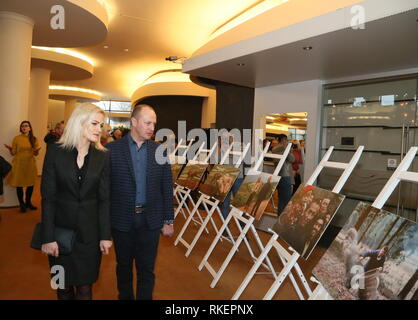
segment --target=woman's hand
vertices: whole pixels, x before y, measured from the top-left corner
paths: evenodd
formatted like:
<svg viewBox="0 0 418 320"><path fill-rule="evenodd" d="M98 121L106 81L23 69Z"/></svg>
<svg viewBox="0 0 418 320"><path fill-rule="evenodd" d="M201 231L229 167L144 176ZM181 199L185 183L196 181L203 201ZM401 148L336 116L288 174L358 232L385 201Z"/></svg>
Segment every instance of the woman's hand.
<svg viewBox="0 0 418 320"><path fill-rule="evenodd" d="M112 241L108 240L101 240L100 243L100 249L102 253L106 255L109 254L109 249L110 249L112 245Z"/></svg>
<svg viewBox="0 0 418 320"><path fill-rule="evenodd" d="M41 148L40 146L38 149L33 149L33 155L37 156L38 155Z"/></svg>
<svg viewBox="0 0 418 320"><path fill-rule="evenodd" d="M56 242L49 242L51 243L46 243L42 245L41 250L41 251L47 255L54 256L54 257L58 257L59 256L59 252L58 243Z"/></svg>

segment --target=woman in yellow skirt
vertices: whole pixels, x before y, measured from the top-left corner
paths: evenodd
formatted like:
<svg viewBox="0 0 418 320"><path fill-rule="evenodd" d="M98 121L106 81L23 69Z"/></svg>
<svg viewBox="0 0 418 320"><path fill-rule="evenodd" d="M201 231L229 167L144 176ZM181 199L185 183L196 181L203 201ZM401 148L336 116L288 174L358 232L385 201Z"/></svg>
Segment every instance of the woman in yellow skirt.
<svg viewBox="0 0 418 320"><path fill-rule="evenodd" d="M31 202L31 197L33 192L33 188L36 181L37 174L37 170L35 158L39 153L40 149L37 138L33 135L33 131L29 121L23 121L20 125L20 130L21 134L15 137L11 146L6 144L5 147L9 149L10 153L14 157L12 161L12 171L7 182L12 186L17 188L17 195L20 206L20 212L25 213L27 208L33 210L37 209ZM26 187L26 193L25 202L23 199L23 188Z"/></svg>

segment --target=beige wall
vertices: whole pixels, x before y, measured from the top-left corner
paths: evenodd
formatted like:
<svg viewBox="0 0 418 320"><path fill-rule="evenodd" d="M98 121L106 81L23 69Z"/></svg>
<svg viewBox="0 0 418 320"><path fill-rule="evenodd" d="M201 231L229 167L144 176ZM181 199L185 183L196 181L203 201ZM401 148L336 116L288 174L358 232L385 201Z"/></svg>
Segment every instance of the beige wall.
<svg viewBox="0 0 418 320"><path fill-rule="evenodd" d="M65 102L63 101L49 99L48 102L48 124L52 124L52 126L56 125L54 124L61 121L64 120L64 116Z"/></svg>
<svg viewBox="0 0 418 320"><path fill-rule="evenodd" d="M319 160L318 155L320 132L320 108L322 87L322 83L319 79L310 81L265 87L255 89L254 119L253 121L254 129L264 128L265 124L265 120L264 115L270 113L307 112L308 112L307 132L305 146L306 154L304 172L304 179L307 180L313 172Z"/></svg>

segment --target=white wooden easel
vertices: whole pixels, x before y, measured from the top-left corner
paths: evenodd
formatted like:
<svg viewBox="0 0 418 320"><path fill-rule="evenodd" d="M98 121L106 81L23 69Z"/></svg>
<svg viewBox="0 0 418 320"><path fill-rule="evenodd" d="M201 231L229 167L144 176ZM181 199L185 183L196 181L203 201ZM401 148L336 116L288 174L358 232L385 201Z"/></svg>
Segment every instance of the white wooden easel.
<svg viewBox="0 0 418 320"><path fill-rule="evenodd" d="M272 298L288 275L299 298L299 299L304 300L305 299L299 287L292 276L292 269L295 270L308 296L312 296L312 291L300 267L297 262L300 256L300 254L290 247L286 250L277 240L279 235L269 228L269 230L273 235L267 244L259 257L237 290L231 300L237 300L245 289L262 263L268 256L268 252L274 247L284 267L262 300L270 300ZM349 163L341 163L328 161L334 148L332 145L326 153L323 158L307 181L305 185L313 185L320 173L324 167L341 169L344 170L340 178L337 182L332 191L332 192L339 193L361 156L364 146L359 146Z"/></svg>
<svg viewBox="0 0 418 320"><path fill-rule="evenodd" d="M418 150L418 147L411 147L399 165L374 201L372 206L378 209L381 209L391 195L394 190L401 181L407 181L411 182L418 183L418 173L416 172L407 171L411 165L413 161ZM311 279L314 282L319 284L309 298L311 300L331 300L333 299L319 281L312 276Z"/></svg>
<svg viewBox="0 0 418 320"><path fill-rule="evenodd" d="M176 218L181 209L184 215L183 207L188 211L189 217L192 215L187 200L188 200L193 209L196 205L193 199L190 194L192 190L186 187L181 186L176 183L176 188L174 194L177 195L176 200L180 203L174 213L174 218ZM211 149L204 149L205 142L202 143L192 160L189 161L190 163L195 164L207 164L210 158L217 147L217 142L214 143ZM195 224L202 224L203 220L198 210L197 215L199 220L192 218ZM197 161L200 157L207 153L206 159L205 157L203 161ZM205 230L208 234L209 231L206 228Z"/></svg>
<svg viewBox="0 0 418 320"><path fill-rule="evenodd" d="M194 139L191 139L188 145L184 144L185 145L182 145L183 139L180 139L180 140L173 152L169 155L169 160L170 164L185 164L187 160L187 153L194 141ZM180 156L179 152L181 148L183 151L181 155ZM177 155L175 154L178 153Z"/></svg>
<svg viewBox="0 0 418 320"><path fill-rule="evenodd" d="M224 219L220 210L219 205L220 201L205 194L200 191L201 195L189 217L183 226L174 243L175 246L180 242L188 249L185 254L186 257L188 257L199 239L202 233L209 221L211 221L212 224L216 233L218 233L218 229L215 223L212 218L212 216L216 209L223 225ZM207 213L206 217L191 243L189 244L184 238L183 240L183 235L188 227L193 218L194 213L197 212L199 207L202 202ZM250 147L250 142L245 146L242 152L238 151L231 151L234 145L232 142L231 144L223 156L221 160L220 164L224 164L230 155L236 155L240 157L235 164L235 168L239 168ZM230 228L226 228L229 238L223 237L227 241L233 241L232 235L229 229ZM210 208L209 210L208 205Z"/></svg>
<svg viewBox="0 0 418 320"><path fill-rule="evenodd" d="M257 244L261 251L263 251L264 247L256 230L253 224L254 220L254 217L248 215L233 206L229 214L207 252L199 265L199 270L202 270L205 266L214 278L210 286L212 288L214 288L224 272L226 268L237 251L239 246L243 240L253 261L257 259L252 250L246 237L247 232L251 229L252 234L253 234ZM208 260L215 247L221 238L222 234L227 227L232 218L235 222L240 233L232 248L230 250L220 269L216 272L210 264ZM272 176L277 176L285 161L290 151L292 144L289 143L282 155L275 154L267 152L270 144L268 142L253 168L249 171L248 175L261 173L258 169L262 168L263 161L265 157L280 159ZM275 279L277 276L270 259L266 256L266 264L262 264L273 276ZM241 226L240 221L245 225L243 229Z"/></svg>
<svg viewBox="0 0 418 320"><path fill-rule="evenodd" d="M173 164L185 164L187 161L187 153L194 141L194 139L191 139L188 145L184 144L185 145L182 145L183 139L180 139L180 140L173 152L168 156L169 161L170 165ZM176 200L179 206L180 202L178 194L178 189L182 186L176 185L173 191L173 195ZM176 211L175 218L180 210L185 219L187 219L184 211L182 207L179 208L181 209L176 210ZM179 152L182 148L183 152L180 156Z"/></svg>

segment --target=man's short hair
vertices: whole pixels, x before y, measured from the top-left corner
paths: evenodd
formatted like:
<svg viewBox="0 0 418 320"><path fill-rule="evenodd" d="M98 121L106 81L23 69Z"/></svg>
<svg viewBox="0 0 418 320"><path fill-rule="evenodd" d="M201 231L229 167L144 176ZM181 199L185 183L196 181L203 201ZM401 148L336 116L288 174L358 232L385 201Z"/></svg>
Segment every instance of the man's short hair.
<svg viewBox="0 0 418 320"><path fill-rule="evenodd" d="M131 113L131 118L134 118L145 109L148 108L155 112L154 108L146 104L139 104L134 107Z"/></svg>
<svg viewBox="0 0 418 320"><path fill-rule="evenodd" d="M278 141L281 142L285 139L288 139L287 135L283 134L279 134L277 137Z"/></svg>

